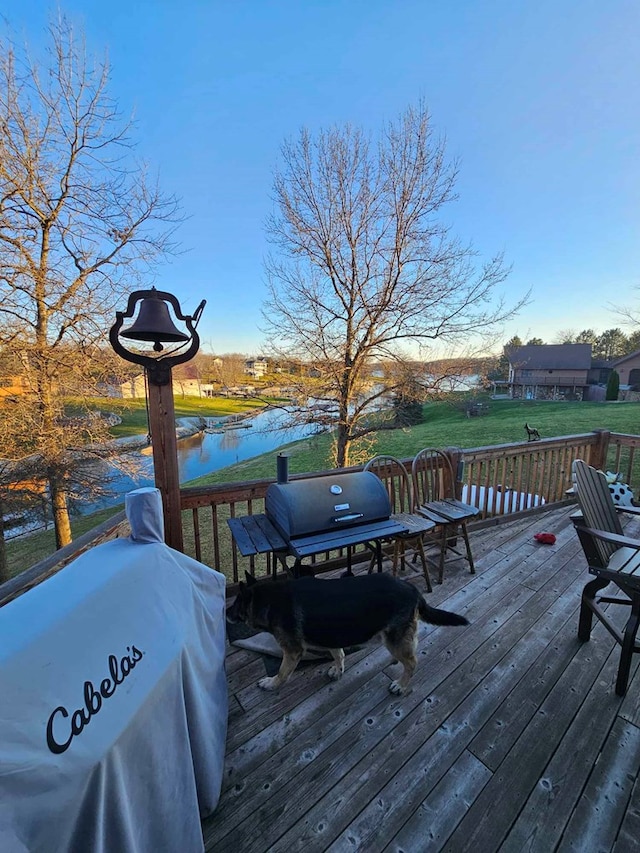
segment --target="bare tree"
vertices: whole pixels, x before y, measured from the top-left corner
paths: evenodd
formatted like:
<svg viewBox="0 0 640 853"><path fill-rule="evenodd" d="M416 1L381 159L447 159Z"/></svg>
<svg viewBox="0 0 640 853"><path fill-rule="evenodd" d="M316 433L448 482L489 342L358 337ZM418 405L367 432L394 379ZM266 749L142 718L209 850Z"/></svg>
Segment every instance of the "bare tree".
<svg viewBox="0 0 640 853"><path fill-rule="evenodd" d="M94 446L108 435L105 424L66 418L64 400L72 377L77 394L91 393L95 378L87 368L122 296L164 256L175 248L172 239L179 212L176 198L164 196L144 168L134 160L128 122L123 120L108 93L109 70L106 62L93 63L87 57L82 39L76 38L69 23L62 17L50 26L48 56L42 67L7 39L0 42L0 343L20 355L34 398L36 452L41 461L52 506L58 547L71 540L67 501L70 478L70 448L78 464L84 447ZM9 337L2 329L12 328Z"/></svg>
<svg viewBox="0 0 640 853"><path fill-rule="evenodd" d="M480 264L475 250L452 235L443 217L445 207L455 198L456 164L446 162L444 141L435 136L427 109L422 103L386 126L375 144L362 130L348 126L320 132L314 138L307 129L282 148L282 168L274 175L275 211L268 223L269 238L280 251L268 259L269 297L264 308L269 351L283 358L298 358L313 367L299 391L326 409L325 424L335 426L335 462L339 467L349 464L351 443L376 430L395 426L393 415L374 414L374 409L388 410L390 395L399 393L404 382L412 389L423 380L416 350L437 340L467 342L514 314L519 305L508 309L494 291L508 274L500 255ZM372 375L371 364L382 360L403 366L382 376Z"/></svg>
<svg viewBox="0 0 640 853"><path fill-rule="evenodd" d="M631 303L624 305L608 303L608 308L619 317L623 325L630 327L635 330L640 326L640 301L635 304ZM633 289L637 294L636 299L640 298L640 285L635 285Z"/></svg>
<svg viewBox="0 0 640 853"><path fill-rule="evenodd" d="M561 345L572 344L576 342L576 333L574 329L566 328L568 329L561 329L556 332L553 343Z"/></svg>
<svg viewBox="0 0 640 853"><path fill-rule="evenodd" d="M27 400L26 395L15 396L11 394L0 399L0 422L2 457L0 461L0 583L9 578L4 537L15 521L23 518L24 514L42 506L43 488L44 484L41 478L41 471L34 453L36 420L32 403ZM0 357L5 354L0 352Z"/></svg>
<svg viewBox="0 0 640 853"><path fill-rule="evenodd" d="M213 365L213 375L223 388L229 388L246 382L248 378L245 373L245 366L246 356L239 353L227 353L215 358Z"/></svg>

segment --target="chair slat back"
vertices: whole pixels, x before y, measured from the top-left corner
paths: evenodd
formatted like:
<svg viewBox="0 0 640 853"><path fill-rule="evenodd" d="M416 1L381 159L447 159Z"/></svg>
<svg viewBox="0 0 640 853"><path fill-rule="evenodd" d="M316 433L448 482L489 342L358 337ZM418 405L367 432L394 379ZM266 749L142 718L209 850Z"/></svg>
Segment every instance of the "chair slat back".
<svg viewBox="0 0 640 853"><path fill-rule="evenodd" d="M402 461L390 455L379 455L368 461L364 467L364 471L370 471L378 476L385 486L390 500L392 513L406 512L410 513L414 510L410 476Z"/></svg>
<svg viewBox="0 0 640 853"><path fill-rule="evenodd" d="M591 528L622 535L623 531L619 516L616 510L604 473L588 465L582 460L574 460L572 467L572 477L578 501L586 526ZM603 565L606 566L612 554L620 546L597 539L594 543Z"/></svg>
<svg viewBox="0 0 640 853"><path fill-rule="evenodd" d="M453 471L449 459L445 453L435 448L425 448L418 453L412 462L412 476L414 496L417 505L423 505L430 502L455 497Z"/></svg>

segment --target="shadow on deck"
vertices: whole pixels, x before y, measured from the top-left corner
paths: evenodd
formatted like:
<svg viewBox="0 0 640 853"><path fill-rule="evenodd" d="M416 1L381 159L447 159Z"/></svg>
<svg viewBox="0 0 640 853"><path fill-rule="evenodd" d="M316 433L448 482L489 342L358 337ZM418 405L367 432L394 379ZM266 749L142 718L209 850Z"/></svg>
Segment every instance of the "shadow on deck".
<svg viewBox="0 0 640 853"><path fill-rule="evenodd" d="M619 649L598 621L589 644L576 640L580 593L588 578L586 563L569 518L573 506L477 531L471 536L477 574L471 577L464 561L447 562L444 585L436 585L428 603L465 614L472 624L462 629L421 626L418 668L407 695L395 698L386 690L397 669L383 647L374 646L348 656L344 678L334 683L325 678L326 663L301 667L278 694L266 694L255 685L265 671L265 660L255 653L229 647L227 666L230 695L230 715L223 793L216 813L203 824L206 850L283 853L294 851L452 851L620 851L635 850L640 833L640 679L634 666L627 696L621 700L614 692ZM537 545L532 534L545 530L557 534L555 546ZM410 578L424 590L421 573ZM628 609L616 607L623 622Z"/></svg>

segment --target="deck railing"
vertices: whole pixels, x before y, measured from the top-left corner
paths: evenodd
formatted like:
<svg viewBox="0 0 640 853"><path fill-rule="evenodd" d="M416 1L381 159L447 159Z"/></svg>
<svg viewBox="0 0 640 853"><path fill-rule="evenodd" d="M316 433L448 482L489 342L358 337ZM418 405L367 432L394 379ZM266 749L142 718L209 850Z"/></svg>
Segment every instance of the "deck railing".
<svg viewBox="0 0 640 853"><path fill-rule="evenodd" d="M535 385L571 387L582 387L588 384L588 380L584 373L580 375L565 376L561 375L538 374L530 376L525 376L519 372L510 382L505 384L520 386L535 386Z"/></svg>
<svg viewBox="0 0 640 853"><path fill-rule="evenodd" d="M458 486L460 496L480 509L480 523L515 517L515 513L530 512L544 507L549 508L571 499L566 493L571 486L571 463L579 457L596 467L623 470L631 485L640 481L640 475L635 469L635 448L640 445L640 437L619 435L600 430L592 433L521 443L489 446L462 450L449 448L454 470L461 474ZM264 512L264 498L268 486L275 478L235 484L181 489L185 550L200 561L223 570L231 583L237 582L246 570L256 575L269 574L276 570L270 554L243 558L233 543L226 518ZM316 571L332 569L344 562L343 552L328 552L315 558ZM367 559L365 549L354 552L354 559ZM320 476L326 472L296 476ZM412 459L401 460L410 467ZM355 466L350 471L362 470Z"/></svg>
<svg viewBox="0 0 640 853"><path fill-rule="evenodd" d="M621 473L623 479L640 495L640 437L600 430L590 433L535 441L458 450L449 448L454 470L460 474L458 486L460 497L480 508L480 524L495 523L518 514L549 508L571 498L566 493L571 485L571 465L574 459L581 458L598 468ZM266 489L275 477L268 479L181 490L182 525L186 552L202 562L223 571L231 584L237 582L246 570L258 575L271 573L276 570L270 554L244 559L234 546L226 520L230 517L263 512ZM108 537L127 535L121 514L55 554L33 566L21 575L0 587L0 604L39 582L83 551ZM343 552L331 552L315 558L318 570L334 568L344 563ZM291 476L322 476L325 472ZM368 554L361 549L360 558L368 560ZM402 461L411 466L411 458ZM356 466L348 471L361 470Z"/></svg>
<svg viewBox="0 0 640 853"><path fill-rule="evenodd" d="M604 470L621 474L622 480L636 490L636 497L640 496L636 488L640 485L640 453L635 453L640 447L640 436L614 433L608 433L607 438L607 450L603 465L599 466Z"/></svg>

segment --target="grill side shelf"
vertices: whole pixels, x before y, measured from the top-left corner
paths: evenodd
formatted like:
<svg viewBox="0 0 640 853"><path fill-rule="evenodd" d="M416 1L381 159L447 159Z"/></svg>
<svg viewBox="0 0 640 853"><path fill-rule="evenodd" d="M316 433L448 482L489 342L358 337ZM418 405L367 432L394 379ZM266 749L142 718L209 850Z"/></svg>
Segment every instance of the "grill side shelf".
<svg viewBox="0 0 640 853"><path fill-rule="evenodd" d="M274 526L264 514L260 514L243 517L226 519L234 540L242 556L253 556L258 553L287 550L288 544Z"/></svg>
<svg viewBox="0 0 640 853"><path fill-rule="evenodd" d="M361 525L348 529L343 529L331 531L327 531L311 536L292 539L288 546L292 554L299 559L319 553L379 539L391 537L408 532L407 527L400 523L390 521L379 524Z"/></svg>

